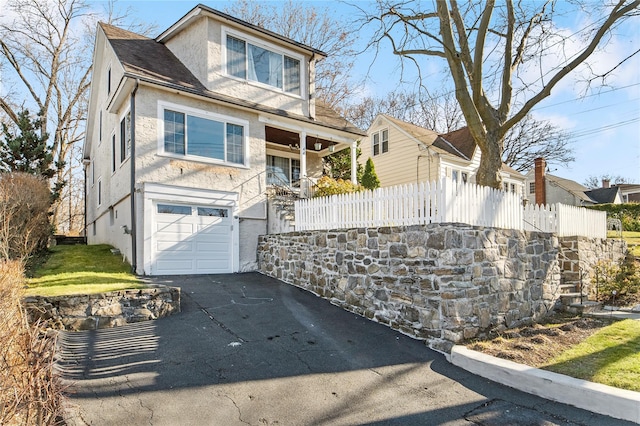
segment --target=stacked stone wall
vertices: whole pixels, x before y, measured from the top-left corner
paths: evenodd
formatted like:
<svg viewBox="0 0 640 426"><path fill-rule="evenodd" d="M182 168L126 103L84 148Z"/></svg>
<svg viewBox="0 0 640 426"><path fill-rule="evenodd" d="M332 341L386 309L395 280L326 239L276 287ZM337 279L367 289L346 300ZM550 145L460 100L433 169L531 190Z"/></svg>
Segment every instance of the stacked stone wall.
<svg viewBox="0 0 640 426"><path fill-rule="evenodd" d="M623 259L627 249L627 245L624 240L608 239L596 239L581 237L562 237L558 239L560 244L559 251L559 259L561 271L561 279L563 284L571 284L575 286L576 291L580 291L592 299L595 297L596 289L592 282L595 266L600 261L604 261L613 264L617 264Z"/></svg>
<svg viewBox="0 0 640 426"><path fill-rule="evenodd" d="M150 288L131 290L115 291L95 294L45 297L46 296L31 296L24 299L23 303L31 321L44 320L53 328L71 330L87 330L113 327L131 323L161 318L180 311L180 288L161 286L155 286Z"/></svg>
<svg viewBox="0 0 640 426"><path fill-rule="evenodd" d="M346 309L426 341L435 349L447 352L454 343L479 336L492 329L510 327L545 316L559 301L560 268L558 262L559 241L551 234L476 227L460 224L432 224L418 226L299 232L261 236L258 249L259 268L261 272L315 293Z"/></svg>

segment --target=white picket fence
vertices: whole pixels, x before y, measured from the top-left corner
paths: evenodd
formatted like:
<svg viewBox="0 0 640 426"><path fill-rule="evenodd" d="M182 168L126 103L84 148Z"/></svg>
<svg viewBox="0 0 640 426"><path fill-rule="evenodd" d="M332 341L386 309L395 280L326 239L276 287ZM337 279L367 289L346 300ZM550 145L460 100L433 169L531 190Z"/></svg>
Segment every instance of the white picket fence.
<svg viewBox="0 0 640 426"><path fill-rule="evenodd" d="M451 222L464 223L477 226L524 230L536 230L556 233L560 236L575 235L606 238L606 213L560 205L548 207L531 206L523 209L520 195L473 184L457 184L448 179L443 179L437 182L403 185L368 191L295 201L295 231L410 225Z"/></svg>

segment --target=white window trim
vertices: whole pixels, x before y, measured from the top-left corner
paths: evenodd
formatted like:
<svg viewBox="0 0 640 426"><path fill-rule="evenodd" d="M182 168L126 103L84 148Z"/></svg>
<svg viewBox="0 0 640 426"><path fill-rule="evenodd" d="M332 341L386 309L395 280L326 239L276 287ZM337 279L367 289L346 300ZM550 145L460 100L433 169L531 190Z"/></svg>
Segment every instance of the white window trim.
<svg viewBox="0 0 640 426"><path fill-rule="evenodd" d="M249 135L249 121L235 117L215 113L195 108L164 101L158 101L157 118L158 127L157 140L157 149L158 155L173 158L189 161L221 165L238 168L242 168L246 169L250 168ZM241 126L244 128L243 137L243 143L244 163L242 164L229 162L211 158L185 154L183 155L167 152L164 149L164 110L167 109L193 116ZM226 145L225 147L225 157L226 155Z"/></svg>
<svg viewBox="0 0 640 426"><path fill-rule="evenodd" d="M120 126L122 121L130 111L128 108L119 116L117 127L117 133L118 137L116 138L118 143L116 145L122 148L122 141L120 140L122 135ZM121 155L116 157L116 169L120 167L130 158L131 151L130 149L125 158L121 160ZM131 126L129 131L132 132ZM131 119L130 122L131 124Z"/></svg>
<svg viewBox="0 0 640 426"><path fill-rule="evenodd" d="M272 91L298 99L306 99L308 88L308 79L307 62L303 55L294 52L244 33L235 30L231 28L222 26L221 50L222 60L221 65L222 69L222 73L225 77L254 86ZM227 35L228 35L251 44L288 57L298 60L300 64L300 94L291 93L279 88L245 78L236 77L227 73Z"/></svg>
<svg viewBox="0 0 640 426"><path fill-rule="evenodd" d="M109 141L109 150L113 157L110 157L110 161L109 166L112 177L116 173L120 165L119 161L118 148L119 147L117 134L114 130L110 136Z"/></svg>
<svg viewBox="0 0 640 426"><path fill-rule="evenodd" d="M390 132L388 127L386 128L382 128L371 134L371 151L372 157L376 157L384 154L389 153L390 149L389 148L389 140ZM383 140L382 136L384 131L388 132L387 133L387 151L383 153ZM378 135L378 152L376 155L374 152L374 145L375 135Z"/></svg>
<svg viewBox="0 0 640 426"><path fill-rule="evenodd" d="M102 199L104 195L102 192L102 178L100 177L99 176L96 182L96 203L97 207L99 207L103 204L103 200Z"/></svg>

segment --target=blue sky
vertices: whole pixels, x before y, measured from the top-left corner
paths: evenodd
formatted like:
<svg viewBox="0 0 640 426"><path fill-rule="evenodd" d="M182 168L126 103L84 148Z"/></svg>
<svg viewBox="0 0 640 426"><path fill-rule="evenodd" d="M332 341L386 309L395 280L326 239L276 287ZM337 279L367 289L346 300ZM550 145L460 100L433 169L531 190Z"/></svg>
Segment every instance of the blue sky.
<svg viewBox="0 0 640 426"><path fill-rule="evenodd" d="M552 173L582 183L590 176L599 176L605 174L624 177L633 182L640 183L640 54L617 69L609 82L611 86L585 93L583 86L571 79L567 80L554 89L551 96L539 104L533 111L536 118L549 120L571 133L576 162L551 166ZM389 45L383 45L374 60L373 52L366 52L358 57L354 78L358 80L367 75L366 83L362 95L383 96L395 89L400 78L399 60L391 54ZM196 5L197 1L152 1L139 0L117 2L118 7L131 7L133 14L131 18L155 24L159 34ZM596 66L606 66L615 63L626 52L636 50L640 45L640 26L637 18L635 24L631 23L620 29L620 36L615 38L610 48L596 57L594 62ZM352 16L358 11L351 5L330 0L306 2L320 9L327 8L342 16ZM563 23L569 34L584 25L589 16L574 16L571 22ZM229 1L202 1L202 3L219 10L224 10ZM369 39L369 33L360 33L360 48L364 47ZM365 9L371 6L366 1L350 1ZM441 64L430 64L435 70ZM103 3L95 0L91 3ZM410 80L410 74L405 76Z"/></svg>

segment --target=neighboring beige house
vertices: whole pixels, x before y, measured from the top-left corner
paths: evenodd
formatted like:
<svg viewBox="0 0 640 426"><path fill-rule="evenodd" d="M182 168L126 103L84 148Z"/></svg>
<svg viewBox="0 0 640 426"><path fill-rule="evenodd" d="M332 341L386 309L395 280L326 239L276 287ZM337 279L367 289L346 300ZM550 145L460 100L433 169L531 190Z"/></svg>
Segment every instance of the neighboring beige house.
<svg viewBox="0 0 640 426"><path fill-rule="evenodd" d="M546 173L546 161L541 158L537 158L534 163L534 168L529 171L526 175L526 196L529 203L534 204L551 204L560 203L575 206L586 206L604 203L611 203L618 204L623 202L622 194L618 187L610 187L608 181L603 181L603 187L591 190L584 186L572 180L563 178Z"/></svg>
<svg viewBox="0 0 640 426"><path fill-rule="evenodd" d="M367 132L368 136L361 144L362 155L359 160L364 164L368 158L372 158L378 178L383 187L395 185L438 180L447 176L455 181L476 182L476 174L480 163L481 153L467 127L445 134L440 135L435 132L380 113L375 119ZM501 174L506 190L523 194L525 177L518 172L503 163Z"/></svg>
<svg viewBox="0 0 640 426"><path fill-rule="evenodd" d="M99 24L96 34L84 156L86 168L86 235L90 244L107 243L117 247L131 263L136 273L152 275L237 272L256 269L257 236L267 233L267 189L269 185L300 185L322 174L322 158L334 150L351 149L355 154L355 142L366 134L315 98L315 62L326 57L324 53L199 4L154 40L107 24Z"/></svg>

